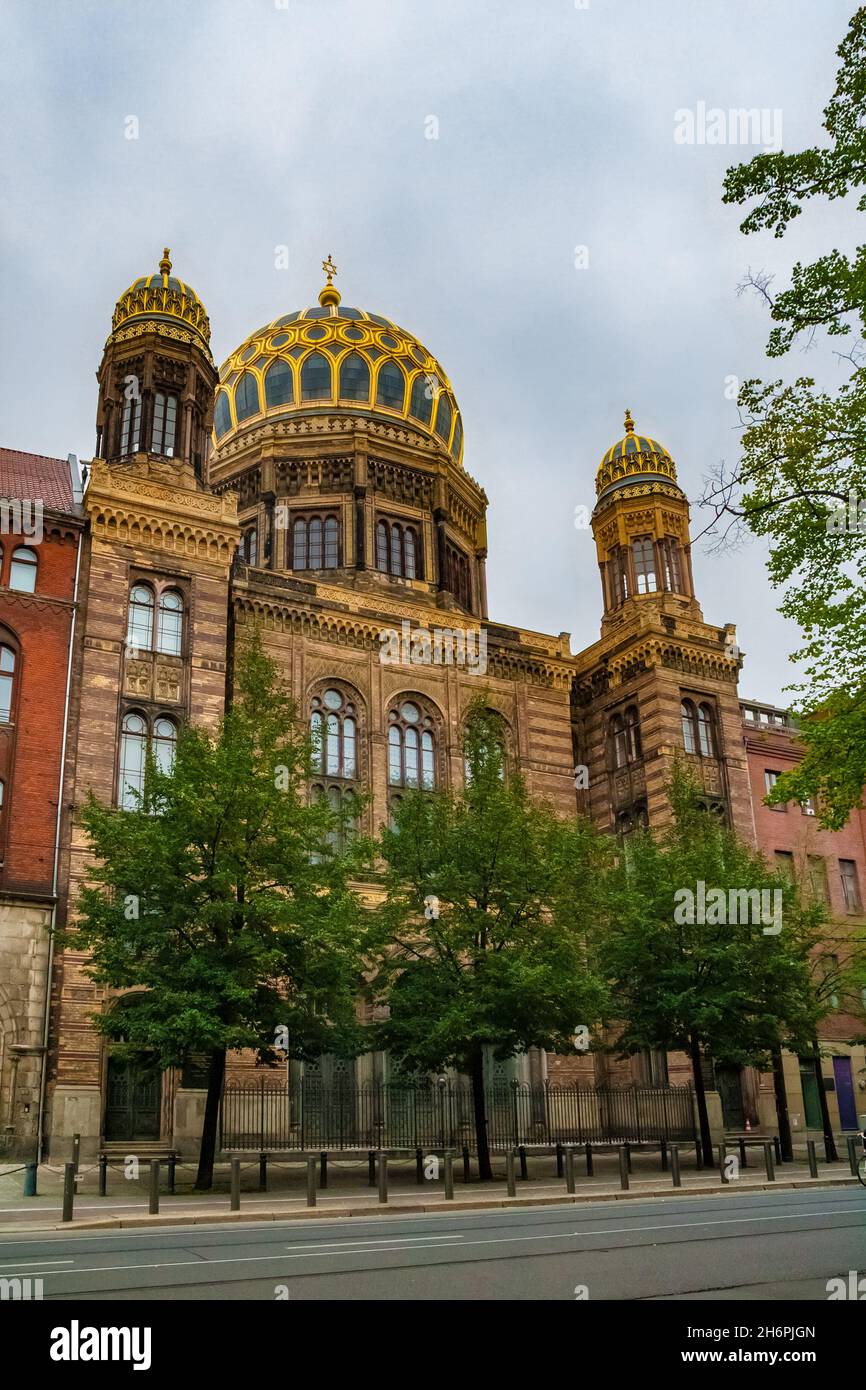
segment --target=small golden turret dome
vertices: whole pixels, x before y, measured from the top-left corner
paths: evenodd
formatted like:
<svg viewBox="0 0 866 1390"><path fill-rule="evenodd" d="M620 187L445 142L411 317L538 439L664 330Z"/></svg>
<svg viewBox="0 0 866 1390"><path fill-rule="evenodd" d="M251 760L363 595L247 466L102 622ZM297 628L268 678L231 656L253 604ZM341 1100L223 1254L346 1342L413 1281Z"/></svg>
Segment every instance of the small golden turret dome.
<svg viewBox="0 0 866 1390"><path fill-rule="evenodd" d="M624 435L607 450L600 461L596 477L596 490L599 501L619 485L642 482L650 485L655 480L663 480L676 485L676 468L667 448L656 439L637 433L630 409L625 410Z"/></svg>
<svg viewBox="0 0 866 1390"><path fill-rule="evenodd" d="M142 320L156 320L158 332L161 324L167 336L175 336L180 324L200 341L209 352L210 326L204 306L193 288L173 275L169 248L165 247L158 268L158 273L136 279L118 299L112 319L112 330L108 341L131 337L148 330Z"/></svg>

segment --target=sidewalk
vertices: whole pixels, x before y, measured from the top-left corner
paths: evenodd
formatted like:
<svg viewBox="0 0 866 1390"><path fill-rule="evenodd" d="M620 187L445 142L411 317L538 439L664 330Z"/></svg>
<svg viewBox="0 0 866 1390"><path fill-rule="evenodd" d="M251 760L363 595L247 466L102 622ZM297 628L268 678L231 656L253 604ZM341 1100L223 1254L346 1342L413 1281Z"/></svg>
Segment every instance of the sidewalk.
<svg viewBox="0 0 866 1390"><path fill-rule="evenodd" d="M414 1160L388 1160L388 1204L379 1203L377 1188L369 1186L366 1163L329 1158L327 1188L317 1187L315 1208L307 1205L305 1164L269 1163L267 1193L259 1190L259 1160L254 1154L242 1163L240 1210L231 1211L229 1165L218 1166L212 1193L193 1193L195 1167L178 1164L175 1195L169 1195L165 1165L161 1170L159 1215L148 1215L150 1169L142 1162L138 1177L125 1176L123 1165L111 1165L106 1197L99 1197L96 1165L82 1166L77 1183L72 1223L61 1223L63 1169L46 1164L39 1169L37 1198L23 1198L20 1165L0 1165L0 1232L107 1229L216 1222L330 1218L393 1212L416 1213L664 1197L849 1186L862 1193L866 1209L866 1193L843 1158L836 1164L819 1163L819 1177L811 1178L806 1162L797 1161L777 1166L775 1183L767 1180L762 1157L750 1151L748 1165L730 1182L723 1185L718 1169L696 1170L693 1152L682 1156L680 1189L673 1186L671 1171L662 1172L658 1154L633 1153L628 1190L622 1190L617 1154L594 1154L594 1174L588 1177L582 1152L575 1155L575 1195L567 1194L565 1177L557 1177L554 1156L529 1157L527 1180L522 1180L516 1163L516 1196L508 1197L503 1157L494 1159L495 1181L463 1183L462 1162L454 1164L454 1199L445 1199L442 1169L418 1185Z"/></svg>

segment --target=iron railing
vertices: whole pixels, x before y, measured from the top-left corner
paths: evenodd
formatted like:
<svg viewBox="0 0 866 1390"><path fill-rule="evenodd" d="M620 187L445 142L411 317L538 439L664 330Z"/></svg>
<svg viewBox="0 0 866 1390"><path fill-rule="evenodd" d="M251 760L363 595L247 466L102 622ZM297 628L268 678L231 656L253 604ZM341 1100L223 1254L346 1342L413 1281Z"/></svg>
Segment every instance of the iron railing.
<svg viewBox="0 0 866 1390"><path fill-rule="evenodd" d="M324 1084L319 1080L304 1080L287 1088L262 1078L258 1083L225 1085L220 1116L221 1148L244 1150L421 1149L476 1147L472 1089L470 1082ZM505 1150L513 1146L551 1146L557 1143L690 1141L696 1137L692 1087L590 1088L549 1084L531 1085L512 1082L485 1087L485 1106L489 1144L492 1150Z"/></svg>

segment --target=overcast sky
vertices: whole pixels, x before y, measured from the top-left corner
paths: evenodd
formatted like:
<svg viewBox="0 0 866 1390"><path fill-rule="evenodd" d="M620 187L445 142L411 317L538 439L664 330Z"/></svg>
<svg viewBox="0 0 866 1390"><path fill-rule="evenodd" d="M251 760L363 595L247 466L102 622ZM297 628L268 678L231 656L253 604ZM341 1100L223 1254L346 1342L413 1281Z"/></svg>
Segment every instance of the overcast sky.
<svg viewBox="0 0 866 1390"><path fill-rule="evenodd" d="M490 496L488 569L491 619L553 633L568 630L575 650L598 637L601 602L592 534L573 526L575 507L594 504L594 470L631 408L638 429L664 441L692 498L710 467L737 459L738 422L729 379L808 372L830 381L837 371L826 345L780 364L765 360L766 309L735 289L748 268L773 271L782 286L794 261L856 244L853 217L842 203L811 206L782 240L739 233L743 212L720 203L723 172L760 146L676 142L677 110L756 108L781 113L784 150L818 143L853 0L507 0L2 0L0 118L3 174L0 381L0 445L88 459L93 451L97 368L115 300L134 277L155 271L164 245L207 307L218 365L259 324L316 301L324 255L332 252L344 301L390 317L422 339L449 374L465 420L465 465ZM797 631L777 615L758 542L732 555L712 554L703 543L695 547L695 581L708 622L735 622L747 659L740 690L746 697L783 701ZM288 246L289 269L275 268L275 246Z"/></svg>

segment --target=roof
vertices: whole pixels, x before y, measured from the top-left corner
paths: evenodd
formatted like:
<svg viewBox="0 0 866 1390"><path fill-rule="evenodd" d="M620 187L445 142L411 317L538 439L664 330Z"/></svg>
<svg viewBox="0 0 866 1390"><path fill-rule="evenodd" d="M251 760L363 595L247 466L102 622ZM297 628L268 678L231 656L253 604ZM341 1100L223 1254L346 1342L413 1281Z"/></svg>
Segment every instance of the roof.
<svg viewBox="0 0 866 1390"><path fill-rule="evenodd" d="M50 509L70 513L80 512L80 506L73 500L71 472L68 460L0 447L0 497L12 500L37 500Z"/></svg>

